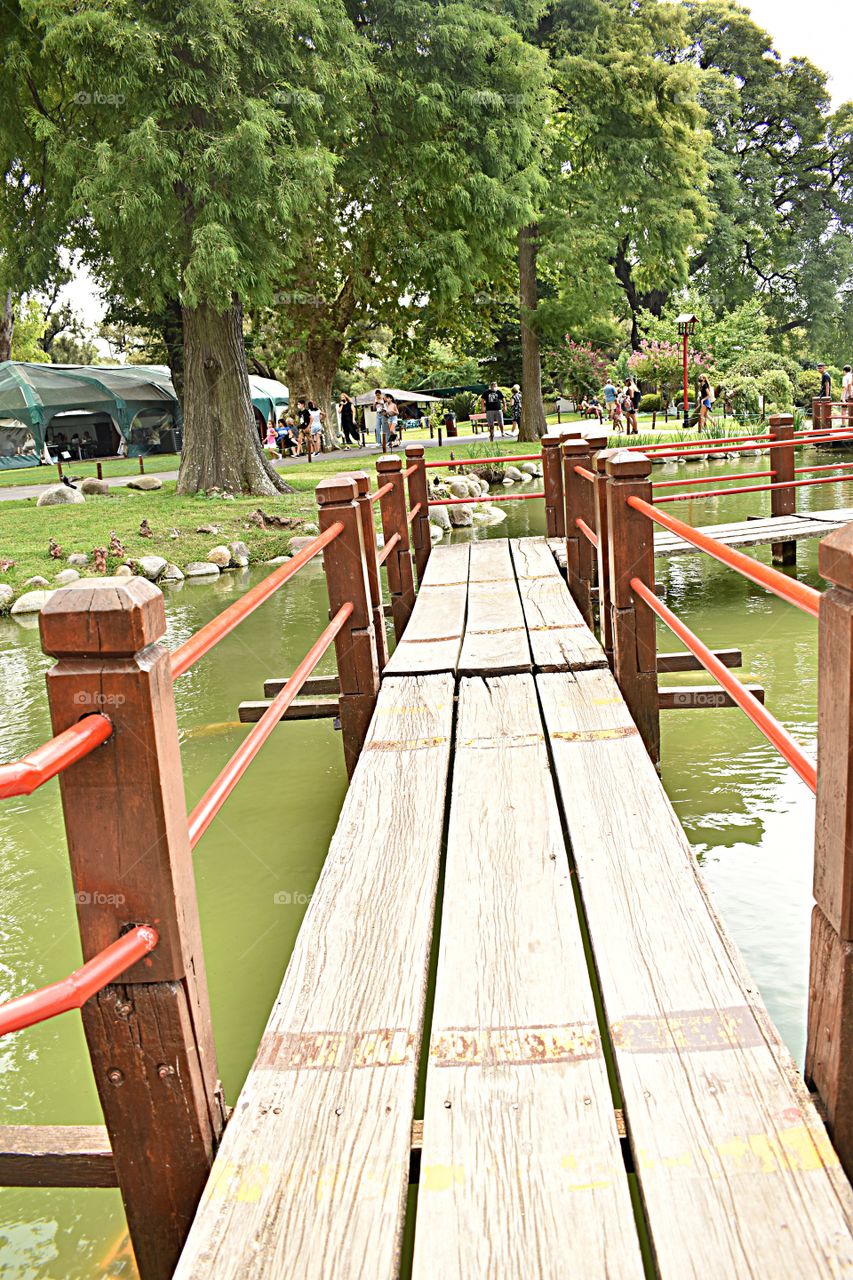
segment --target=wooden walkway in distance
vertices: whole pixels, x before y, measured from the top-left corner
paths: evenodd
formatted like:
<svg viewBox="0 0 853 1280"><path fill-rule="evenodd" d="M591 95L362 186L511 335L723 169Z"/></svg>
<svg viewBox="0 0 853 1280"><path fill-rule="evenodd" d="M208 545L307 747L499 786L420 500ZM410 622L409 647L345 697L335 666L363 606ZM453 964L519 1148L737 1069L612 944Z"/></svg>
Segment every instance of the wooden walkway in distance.
<svg viewBox="0 0 853 1280"><path fill-rule="evenodd" d="M398 1275L407 1221L415 1280L546 1277L699 1279L853 1276L853 1194L802 1081L704 891L693 854L594 637L579 618L545 539L463 543L433 550L411 621L384 674L370 732L257 1057L232 1116L176 1275L181 1280L215 1277L388 1278ZM415 1113L417 1081L425 1076L424 1117ZM406 1205L410 1177L418 1181L416 1206ZM430 1023L426 1025L428 982L435 982Z"/></svg>
<svg viewBox="0 0 853 1280"><path fill-rule="evenodd" d="M749 520L699 527L700 531L731 547L741 547L821 537L835 529L853 521L853 509L840 509L780 517L762 517ZM693 553L697 549L669 531L655 532L654 542L655 554L669 556Z"/></svg>

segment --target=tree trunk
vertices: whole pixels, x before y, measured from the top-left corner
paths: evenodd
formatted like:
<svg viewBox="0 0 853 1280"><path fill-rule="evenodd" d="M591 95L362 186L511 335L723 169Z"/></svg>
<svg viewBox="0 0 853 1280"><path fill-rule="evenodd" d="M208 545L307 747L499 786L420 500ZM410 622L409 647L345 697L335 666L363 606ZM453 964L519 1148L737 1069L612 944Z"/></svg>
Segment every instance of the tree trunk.
<svg viewBox="0 0 853 1280"><path fill-rule="evenodd" d="M538 302L538 288L536 264L538 249L538 227L534 224L520 229L518 252L521 314L520 325L522 360L522 414L518 437L519 441L537 441L545 434L547 426L542 396L540 348L539 337L533 323Z"/></svg>
<svg viewBox="0 0 853 1280"><path fill-rule="evenodd" d="M183 308L184 356L184 442L177 488L179 493L192 494L217 488L231 492L270 496L283 492L292 492L265 457L256 428L244 352L241 305L236 299L230 308L220 313L207 304Z"/></svg>
<svg viewBox="0 0 853 1280"><path fill-rule="evenodd" d="M14 325L14 313L12 301L12 292L7 288L3 312L0 316L0 361L7 361L11 359L11 350Z"/></svg>
<svg viewBox="0 0 853 1280"><path fill-rule="evenodd" d="M299 351L292 353L288 361L287 371L290 406L295 406L297 399L313 400L325 416L324 435L324 449L329 450L338 449L337 415L333 401L332 389L338 366L339 353L325 346L319 352L309 344Z"/></svg>

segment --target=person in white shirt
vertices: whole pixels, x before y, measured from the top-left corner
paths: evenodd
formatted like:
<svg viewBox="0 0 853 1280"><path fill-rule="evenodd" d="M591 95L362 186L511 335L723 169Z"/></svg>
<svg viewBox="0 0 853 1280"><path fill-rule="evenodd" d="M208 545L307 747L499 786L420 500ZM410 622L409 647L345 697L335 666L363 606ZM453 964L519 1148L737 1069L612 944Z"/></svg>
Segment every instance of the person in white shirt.
<svg viewBox="0 0 853 1280"><path fill-rule="evenodd" d="M844 366L842 382L842 400L845 402L853 402L853 372L850 365Z"/></svg>

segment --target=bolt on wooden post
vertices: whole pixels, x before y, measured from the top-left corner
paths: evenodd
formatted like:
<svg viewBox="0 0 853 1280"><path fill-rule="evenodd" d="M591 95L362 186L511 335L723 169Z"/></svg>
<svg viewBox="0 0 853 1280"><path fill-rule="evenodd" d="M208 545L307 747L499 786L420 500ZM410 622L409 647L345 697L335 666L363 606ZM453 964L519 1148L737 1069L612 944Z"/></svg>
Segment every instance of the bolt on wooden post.
<svg viewBox="0 0 853 1280"><path fill-rule="evenodd" d="M352 602L353 612L335 640L340 689L340 717L346 766L349 778L353 774L366 736L378 694L379 678L371 599L360 510L356 501L357 485L349 476L341 475L322 480L316 489L321 533L338 521L344 525L343 531L323 552L331 618L345 603Z"/></svg>
<svg viewBox="0 0 853 1280"><path fill-rule="evenodd" d="M547 436L542 439L542 454L543 486L545 497L546 527L546 536L550 538L562 538L566 536L563 484L563 473L561 463L560 446L563 436Z"/></svg>
<svg viewBox="0 0 853 1280"><path fill-rule="evenodd" d="M428 560L432 550L428 508L429 496L425 463L425 451L423 445L407 445L405 452L408 467L416 467L408 479L409 508L411 512L420 503L420 509L411 524L412 539L418 583L422 582Z"/></svg>
<svg viewBox="0 0 853 1280"><path fill-rule="evenodd" d="M655 616L643 601L635 598L629 582L636 577L651 591L655 590L653 524L648 518L628 505L628 498L634 496L651 503L651 462L645 454L616 449L606 458L609 582L614 653L614 674L652 760L657 764L660 758L660 745Z"/></svg>
<svg viewBox="0 0 853 1280"><path fill-rule="evenodd" d="M167 627L162 593L150 582L134 578L82 581L56 593L43 609L40 620L43 650L58 660L46 677L53 730L57 734L93 711L108 715L115 729L108 743L60 775L60 788L84 960L88 960L135 924L154 924L161 940L152 954L83 1005L82 1019L140 1275L145 1280L171 1277L206 1181L226 1116L218 1077L193 872L169 653L160 642Z"/></svg>
<svg viewBox="0 0 853 1280"><path fill-rule="evenodd" d="M795 460L794 449L791 443L785 447L769 449L774 475L773 482L792 486L795 479ZM796 513L797 503L797 490L793 487L771 490L771 516L776 517L786 517ZM773 441L792 442L794 438L793 415L771 415L769 422L770 433ZM771 544L772 563L782 566L796 565L797 545L795 539Z"/></svg>
<svg viewBox="0 0 853 1280"><path fill-rule="evenodd" d="M847 525L830 534L819 546L819 569L831 586L821 597L818 648L818 749L814 873L807 1044L805 1066L806 1080L817 1090L825 1104L831 1136L848 1176L853 1178L853 756L850 751L853 740L853 526Z"/></svg>
<svg viewBox="0 0 853 1280"><path fill-rule="evenodd" d="M579 517L592 527L594 519L593 495L590 484L575 472L577 465L588 469L591 461L589 443L584 439L569 439L562 444L560 450L562 462L564 506L564 523L567 553L567 580L570 591L587 625L592 629L594 625L592 602L592 588L594 573L594 549L576 523Z"/></svg>
<svg viewBox="0 0 853 1280"><path fill-rule="evenodd" d="M360 516L367 574L372 610L375 645L378 668L380 674L388 662L387 638L385 628L380 567L377 560L376 539L372 504L369 497L370 485L370 477L365 471L348 473L355 483L357 491L356 501Z"/></svg>
<svg viewBox="0 0 853 1280"><path fill-rule="evenodd" d="M592 469L596 476L594 488L594 501L596 516L595 526L599 541L596 554L598 574L599 608L599 624L601 641L611 671L614 665L613 650L613 631L611 609L609 554L609 530L607 512L607 488L608 480L606 470L607 459L613 451L602 449L595 454L592 460Z"/></svg>
<svg viewBox="0 0 853 1280"><path fill-rule="evenodd" d="M401 638L412 612L415 600L415 592L404 484L401 459L394 455L377 459L377 482L380 489L390 482L392 490L380 499L380 510L384 540L386 545L395 534L399 534L399 540L385 562L387 573L395 635L397 640Z"/></svg>

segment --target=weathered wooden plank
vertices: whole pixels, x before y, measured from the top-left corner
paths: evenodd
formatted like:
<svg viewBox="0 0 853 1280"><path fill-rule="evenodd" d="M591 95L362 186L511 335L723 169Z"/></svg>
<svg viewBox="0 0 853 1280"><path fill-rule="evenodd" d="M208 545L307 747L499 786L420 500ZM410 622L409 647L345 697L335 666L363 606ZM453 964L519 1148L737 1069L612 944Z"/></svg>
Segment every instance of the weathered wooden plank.
<svg viewBox="0 0 853 1280"><path fill-rule="evenodd" d="M700 527L701 532L713 537L729 546L745 546L772 543L782 540L791 541L822 536L836 528L853 520L853 509L834 510L806 513L796 516L774 518L770 517ZM678 555L696 552L696 548L670 532L655 532L654 545L656 555Z"/></svg>
<svg viewBox="0 0 853 1280"><path fill-rule="evenodd" d="M690 1278L848 1276L853 1272L853 1194L811 1101L736 952L709 905L690 848L609 671L537 676L613 1046L633 1154L660 1275L666 1280Z"/></svg>
<svg viewBox="0 0 853 1280"><path fill-rule="evenodd" d="M658 673L672 673L703 670L702 663L692 654L686 650L682 652L664 653L657 653L657 667ZM742 666L742 651L736 649L714 650L715 656L728 668L738 668Z"/></svg>
<svg viewBox="0 0 853 1280"><path fill-rule="evenodd" d="M368 1269L372 1278L396 1276L409 1167L416 1072L441 842L453 706L453 678L449 675L389 680L383 687L324 867L253 1066L228 1128L175 1277L238 1280L248 1277L350 1278Z"/></svg>
<svg viewBox="0 0 853 1280"><path fill-rule="evenodd" d="M594 634L589 630L562 577L546 540L539 538L512 539L511 550L516 569L523 612L527 627L534 669L540 671L560 671L606 665L606 657Z"/></svg>
<svg viewBox="0 0 853 1280"><path fill-rule="evenodd" d="M459 660L459 674L506 674L531 671L532 667L531 652L517 583L507 540L503 539L474 543L471 547L467 616L464 639Z"/></svg>
<svg viewBox="0 0 853 1280"><path fill-rule="evenodd" d="M109 1137L105 1126L86 1126L23 1125L19 1126L0 1126L0 1187L114 1187L118 1185Z"/></svg>
<svg viewBox="0 0 853 1280"><path fill-rule="evenodd" d="M738 706L728 692L720 687L708 684L701 686L683 686L658 689L658 706L660 710L684 710L728 708ZM761 703L765 703L765 690L761 685L749 684L745 688Z"/></svg>
<svg viewBox="0 0 853 1280"><path fill-rule="evenodd" d="M640 1277L642 1267L573 896L567 858L532 677L461 681L448 841L441 943L427 1080L413 1280L461 1277Z"/></svg>
<svg viewBox="0 0 853 1280"><path fill-rule="evenodd" d="M302 694L307 695L321 695L336 694L340 692L340 681L336 674L329 676L312 676L305 681L302 687ZM268 679L264 684L264 697L273 699L287 684L289 677Z"/></svg>
<svg viewBox="0 0 853 1280"><path fill-rule="evenodd" d="M383 673L383 677L456 671L465 628L470 544L462 543L443 548L434 548L429 558L411 618Z"/></svg>

